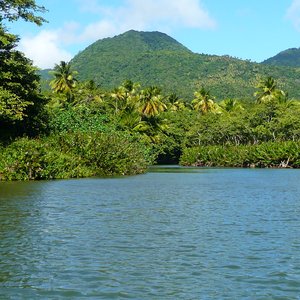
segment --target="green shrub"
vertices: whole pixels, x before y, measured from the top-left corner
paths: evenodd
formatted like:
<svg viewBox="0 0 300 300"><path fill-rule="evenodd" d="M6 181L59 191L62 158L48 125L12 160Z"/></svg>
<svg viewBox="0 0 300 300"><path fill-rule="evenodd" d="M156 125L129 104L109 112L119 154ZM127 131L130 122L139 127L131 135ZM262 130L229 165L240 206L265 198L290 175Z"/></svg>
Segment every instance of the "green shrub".
<svg viewBox="0 0 300 300"><path fill-rule="evenodd" d="M12 143L8 146L2 149L0 156L0 180L38 180L45 179L86 177L97 175L128 175L141 173L145 171L148 165L153 163L153 158L150 153L150 149L143 145L138 139L123 133L85 133L79 132L75 133L54 135L41 139L36 139L22 138Z"/></svg>
<svg viewBox="0 0 300 300"><path fill-rule="evenodd" d="M0 178L3 180L34 180L47 179L62 178L83 177L92 175L92 171L87 168L78 161L77 157L62 152L58 149L54 147L49 147L48 143L43 140L23 138L14 142L3 150L0 157Z"/></svg>
<svg viewBox="0 0 300 300"><path fill-rule="evenodd" d="M78 133L64 134L54 136L55 141L65 153L71 153L82 160L99 175L114 175L118 174L125 175L141 173L145 171L148 165L153 163L153 158L151 154L151 149L142 143L141 140L124 132L103 133L95 132L86 134L88 133L76 132Z"/></svg>
<svg viewBox="0 0 300 300"><path fill-rule="evenodd" d="M288 142L269 142L253 145L242 145L236 146L231 145L219 146L221 145L213 146L202 146L187 148L184 149L180 161L180 165L207 166L236 167L292 167L296 168L300 167L300 143L298 142L286 141Z"/></svg>
<svg viewBox="0 0 300 300"><path fill-rule="evenodd" d="M48 126L48 130L53 133L75 132L79 131L88 133L89 132L98 132L96 131L104 132L108 131L108 127L111 131L112 124L108 124L109 120L107 115L100 113L92 109L87 106L71 106L65 109L55 109L51 110L51 112Z"/></svg>

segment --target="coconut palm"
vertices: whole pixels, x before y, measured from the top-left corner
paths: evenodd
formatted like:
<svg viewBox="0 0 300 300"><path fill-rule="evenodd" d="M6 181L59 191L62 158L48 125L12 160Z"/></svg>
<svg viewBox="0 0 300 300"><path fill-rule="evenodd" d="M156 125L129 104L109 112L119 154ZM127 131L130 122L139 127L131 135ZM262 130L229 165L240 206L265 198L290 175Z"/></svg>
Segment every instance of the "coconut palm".
<svg viewBox="0 0 300 300"><path fill-rule="evenodd" d="M244 109L240 103L236 100L231 98L229 98L220 102L219 105L224 111L229 112L240 110L242 110Z"/></svg>
<svg viewBox="0 0 300 300"><path fill-rule="evenodd" d="M104 93L97 85L93 80L89 80L85 82L79 82L76 89L76 99L73 104L80 105L100 105L104 105L104 99L105 95Z"/></svg>
<svg viewBox="0 0 300 300"><path fill-rule="evenodd" d="M277 89L273 94L274 98L279 102L277 103L284 104L289 104L290 101L289 100L288 93L283 91L284 90L281 90Z"/></svg>
<svg viewBox="0 0 300 300"><path fill-rule="evenodd" d="M168 128L167 120L165 119L160 118L160 116L150 116L152 117L145 118L139 121L138 123L133 129L134 132L138 132L141 134L150 142L157 144L160 142L164 135L164 133Z"/></svg>
<svg viewBox="0 0 300 300"><path fill-rule="evenodd" d="M194 92L195 98L196 99L192 100L192 103L194 110L201 112L203 114L205 114L209 112L213 112L217 110L217 106L213 98L210 94L206 89L202 87L199 91Z"/></svg>
<svg viewBox="0 0 300 300"><path fill-rule="evenodd" d="M115 113L116 114L124 107L126 99L126 91L124 87L120 86L112 90L112 91L110 94L111 99L113 100L112 105L114 107Z"/></svg>
<svg viewBox="0 0 300 300"><path fill-rule="evenodd" d="M138 93L140 85L129 80L126 80L118 87L112 90L111 94L110 92L110 97L112 101L113 99L112 106L113 106L115 110L115 114L119 114L122 110L122 112L127 111L131 113L133 109L137 109L138 95Z"/></svg>
<svg viewBox="0 0 300 300"><path fill-rule="evenodd" d="M54 68L54 71L50 72L54 75L55 78L50 82L50 85L54 92L61 94L65 94L67 98L67 101L72 101L74 97L73 92L73 91L76 86L77 80L75 77L76 74L77 76L77 72L71 70L71 66L69 62L61 61L60 64L56 64Z"/></svg>
<svg viewBox="0 0 300 300"><path fill-rule="evenodd" d="M167 107L163 101L163 97L160 93L160 89L156 87L152 86L150 87L149 87L144 90L142 90L139 98L140 106L140 111L143 116L148 117L153 117L164 111Z"/></svg>
<svg viewBox="0 0 300 300"><path fill-rule="evenodd" d="M133 81L129 80L125 80L122 84L122 85L120 86L124 88L126 93L127 93L127 96L133 95L137 93L138 89L140 88L140 84L138 83L134 83Z"/></svg>
<svg viewBox="0 0 300 300"><path fill-rule="evenodd" d="M174 93L173 93L168 96L167 101L168 110L173 112L177 111L181 111L185 109L186 109L185 103Z"/></svg>
<svg viewBox="0 0 300 300"><path fill-rule="evenodd" d="M281 101L282 99L286 98L286 95L284 91L277 89L277 84L274 78L270 76L265 79L260 81L258 85L256 86L258 90L258 91L253 94L256 98L256 103L260 104L261 103L265 103L269 102L273 100L277 100Z"/></svg>

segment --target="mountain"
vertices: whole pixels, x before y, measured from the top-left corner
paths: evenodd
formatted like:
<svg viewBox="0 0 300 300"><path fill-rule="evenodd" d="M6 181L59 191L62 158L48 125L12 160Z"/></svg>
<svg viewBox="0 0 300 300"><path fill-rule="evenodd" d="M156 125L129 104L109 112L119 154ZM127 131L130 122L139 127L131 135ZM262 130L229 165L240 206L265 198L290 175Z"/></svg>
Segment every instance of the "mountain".
<svg viewBox="0 0 300 300"><path fill-rule="evenodd" d="M285 50L270 58L264 61L263 64L273 65L280 66L299 67L300 67L300 48L292 48Z"/></svg>
<svg viewBox="0 0 300 300"><path fill-rule="evenodd" d="M49 69L44 69L42 70L38 70L38 75L41 76L42 79L44 80L48 80L48 81L52 79L52 76L50 72L53 70Z"/></svg>
<svg viewBox="0 0 300 300"><path fill-rule="evenodd" d="M117 51L117 52L125 54L146 52L163 51L173 51L186 52L190 53L191 51L171 37L166 34L159 32L142 32L131 30L119 35L112 38L105 38L89 46L86 50L91 51L95 51L95 49L97 54L99 50L104 52L109 52L109 53Z"/></svg>
<svg viewBox="0 0 300 300"><path fill-rule="evenodd" d="M115 37L98 40L76 55L71 61L73 69L78 71L80 80L93 80L103 88L110 89L120 85L126 79L141 83L143 87L153 85L161 87L164 92L176 94L188 100L192 100L194 91L204 85L217 99L232 98L251 98L259 78L264 78L271 75L279 81L281 87L289 92L291 96L300 97L298 72L293 68L281 67L255 63L226 56L219 56L194 53L166 34L159 32L140 32L131 30Z"/></svg>

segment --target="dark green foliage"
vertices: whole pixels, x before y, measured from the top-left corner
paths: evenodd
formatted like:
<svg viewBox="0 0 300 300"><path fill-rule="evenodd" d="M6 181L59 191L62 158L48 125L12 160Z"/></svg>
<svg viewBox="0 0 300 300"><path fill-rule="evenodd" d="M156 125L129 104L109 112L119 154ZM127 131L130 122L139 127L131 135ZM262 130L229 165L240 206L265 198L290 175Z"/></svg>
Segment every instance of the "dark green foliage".
<svg viewBox="0 0 300 300"><path fill-rule="evenodd" d="M96 175L126 175L143 173L149 164L153 162L149 149L137 138L129 135L123 132L118 133L114 133L92 133L88 134L82 133L78 133L59 136L59 144L62 151L71 152L81 159L86 162L86 165L93 169Z"/></svg>
<svg viewBox="0 0 300 300"><path fill-rule="evenodd" d="M71 71L71 66L69 62L62 61L58 64L56 64L52 73L54 77L54 78L51 82L50 80L50 85L52 89L55 93L63 95L66 97L66 101L67 103L71 103L74 99L74 94L73 92L77 84L77 79L74 77L78 74L77 73L76 71Z"/></svg>
<svg viewBox="0 0 300 300"><path fill-rule="evenodd" d="M160 151L157 159L157 163L166 164L174 163L178 163L180 158L186 137L186 135L189 130L194 123L198 116L197 112L191 110L185 109L186 110L173 111L169 111L162 114L163 118L167 121L167 127L164 135L159 146Z"/></svg>
<svg viewBox="0 0 300 300"><path fill-rule="evenodd" d="M236 145L247 144L255 144L268 141L278 141L299 140L300 136L300 123L299 119L300 109L299 102L295 101L289 101L282 103L272 101L266 103L249 105L242 109L230 112L212 113L196 118L186 134L185 141L185 146L190 147L200 145L225 145L232 144Z"/></svg>
<svg viewBox="0 0 300 300"><path fill-rule="evenodd" d="M16 141L1 151L0 158L0 180L32 180L83 177L99 175L127 175L136 174L144 172L148 165L153 163L153 158L149 150L139 139L124 133L79 133L58 134L41 139L33 139L23 138Z"/></svg>
<svg viewBox="0 0 300 300"><path fill-rule="evenodd" d="M40 6L37 5L34 0L1 0L0 3L0 23L4 20L13 21L15 21L21 18L23 20L36 23L37 25L41 25L45 20L45 19L41 17L36 15L36 13L44 12L46 11L44 7Z"/></svg>
<svg viewBox="0 0 300 300"><path fill-rule="evenodd" d="M147 53L159 51L166 51L186 53L191 53L191 51L175 40L169 36L163 33L159 32L142 32L131 30L119 35L112 38L106 38L89 46L86 50L91 53L95 55L99 55L99 50L103 55L107 55L111 56L116 50L116 46L120 47L117 52L130 55L140 53ZM82 51L79 56L83 56L85 55Z"/></svg>
<svg viewBox="0 0 300 300"><path fill-rule="evenodd" d="M72 153L67 153L60 151L58 145L54 145L54 141L49 142L45 140L23 138L14 142L3 150L0 155L0 180L38 180L43 179L66 178L91 176L94 173L88 168Z"/></svg>
<svg viewBox="0 0 300 300"><path fill-rule="evenodd" d="M88 106L71 106L66 109L52 109L50 112L50 117L48 125L48 130L53 133L76 132L107 132L113 130L113 126L109 121L109 117L96 111L92 109Z"/></svg>
<svg viewBox="0 0 300 300"><path fill-rule="evenodd" d="M203 86L220 100L228 98L251 98L255 90L255 85L259 79L271 75L279 81L281 88L289 92L290 97L300 97L298 71L292 68L263 65L226 56L216 56L193 53L182 45L166 35L158 32L142 32L130 31L118 36L97 41L75 56L71 62L74 69L79 72L78 79L83 80L92 79L106 89L112 89L128 78L145 86L155 85L162 87L165 93L175 93L189 101L193 100L193 93Z"/></svg>
<svg viewBox="0 0 300 300"><path fill-rule="evenodd" d="M278 167L285 168L289 167L298 168L300 167L300 143L298 142L286 141L288 142L269 142L253 145L242 145L236 146L232 145L222 146L218 145L212 146L201 146L184 149L180 162L182 165L191 166L207 166L230 167Z"/></svg>
<svg viewBox="0 0 300 300"><path fill-rule="evenodd" d="M63 62L55 68L55 79L51 82L54 92L46 91L50 101L45 105L46 97L39 94L39 79L31 63L19 52L14 50L17 41L16 37L2 30L0 56L3 62L0 66L0 136L0 180L25 180L137 174L144 172L148 165L155 163L181 163L187 165L239 167L300 167L299 151L300 147L300 102L289 99L284 87L292 94L296 85L296 69L264 66L231 58L194 54L171 38L161 33L128 32L120 36L95 43L73 59L74 66ZM77 67L85 81L80 82L72 75L77 75ZM14 139L22 134L27 137ZM29 138L38 134L40 138ZM143 88L139 83L144 81ZM281 78L279 83L276 77Z"/></svg>
<svg viewBox="0 0 300 300"><path fill-rule="evenodd" d="M40 25L47 20L36 14L47 11L44 7L37 5L35 0L1 0L0 3L0 140L8 140L14 137L26 134L30 136L39 134L44 128L47 116L44 110L46 99L40 93L40 88L39 77L36 73L37 69L33 67L32 62L19 51L15 49L19 40L18 37L8 32L4 24L6 22L12 22L20 19Z"/></svg>
<svg viewBox="0 0 300 300"><path fill-rule="evenodd" d="M39 77L36 73L36 69L32 66L32 62L28 59L20 52L14 49L18 41L17 37L6 32L4 28L0 26L0 113L0 139L4 139L9 136L16 136L24 134L35 135L40 132L47 118L43 110L46 100L39 92Z"/></svg>
<svg viewBox="0 0 300 300"><path fill-rule="evenodd" d="M264 61L263 64L273 65L278 66L299 67L300 67L300 48L290 48L279 53L273 57L270 58Z"/></svg>

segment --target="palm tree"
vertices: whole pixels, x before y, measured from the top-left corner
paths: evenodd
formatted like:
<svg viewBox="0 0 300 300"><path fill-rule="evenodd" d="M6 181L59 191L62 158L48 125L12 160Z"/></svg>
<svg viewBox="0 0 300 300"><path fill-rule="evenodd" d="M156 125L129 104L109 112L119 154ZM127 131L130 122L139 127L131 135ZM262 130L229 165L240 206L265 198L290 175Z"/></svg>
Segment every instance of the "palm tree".
<svg viewBox="0 0 300 300"><path fill-rule="evenodd" d="M76 99L75 104L84 105L89 104L89 105L93 104L100 105L104 104L104 92L97 85L94 80L89 80L87 81L78 83L76 91Z"/></svg>
<svg viewBox="0 0 300 300"><path fill-rule="evenodd" d="M140 84L138 83L134 83L134 82L130 80L126 80L122 83L121 87L123 87L124 88L126 93L128 96L136 94L139 88L140 88Z"/></svg>
<svg viewBox="0 0 300 300"><path fill-rule="evenodd" d="M199 91L194 92L195 98L196 99L192 100L192 103L194 110L199 111L203 114L205 114L209 112L215 112L217 107L215 102L214 101L213 97L211 97L210 93L202 87Z"/></svg>
<svg viewBox="0 0 300 300"><path fill-rule="evenodd" d="M115 114L120 113L120 111L127 111L130 113L132 112L133 108L137 109L138 96L138 92L140 85L137 83L135 83L130 80L126 80L118 87L112 90L110 94L110 96L113 101L113 106L115 110Z"/></svg>
<svg viewBox="0 0 300 300"><path fill-rule="evenodd" d="M174 93L173 93L169 95L167 99L168 110L173 112L177 111L181 111L185 109L186 109L185 103Z"/></svg>
<svg viewBox="0 0 300 300"><path fill-rule="evenodd" d="M158 115L159 113L164 111L167 107L163 101L163 97L160 93L160 89L156 87L152 86L151 86L143 90L142 90L139 98L140 106L140 111L144 117L153 117Z"/></svg>
<svg viewBox="0 0 300 300"><path fill-rule="evenodd" d="M121 86L112 90L112 91L110 94L110 96L113 101L113 106L115 110L115 114L117 114L124 106L126 98L126 91L124 87L122 86Z"/></svg>
<svg viewBox="0 0 300 300"><path fill-rule="evenodd" d="M77 76L77 72L71 70L71 66L69 62L61 61L60 64L56 64L52 73L53 74L55 78L50 82L50 85L54 92L59 93L65 94L67 98L67 101L72 101L74 97L73 92L73 91L76 86L77 80L75 77L76 74Z"/></svg>
<svg viewBox="0 0 300 300"><path fill-rule="evenodd" d="M166 119L163 119L159 116L152 116L139 121L137 125L132 129L134 132L138 132L141 134L150 142L157 144L160 142L164 135L164 133L167 129L169 127Z"/></svg>
<svg viewBox="0 0 300 300"><path fill-rule="evenodd" d="M231 98L229 98L220 102L219 105L221 108L227 112L230 112L240 110L244 110L244 109L240 103L236 100Z"/></svg>
<svg viewBox="0 0 300 300"><path fill-rule="evenodd" d="M278 102L278 103L283 104L288 104L289 100L288 93L283 91L284 90L280 90L278 89L273 93L274 99L275 97Z"/></svg>
<svg viewBox="0 0 300 300"><path fill-rule="evenodd" d="M270 76L265 79L260 81L258 85L257 86L258 91L254 93L254 95L256 98L256 103L265 103L270 101L276 98L276 95L279 96L279 94L285 93L282 91L277 89L277 85L275 79Z"/></svg>

